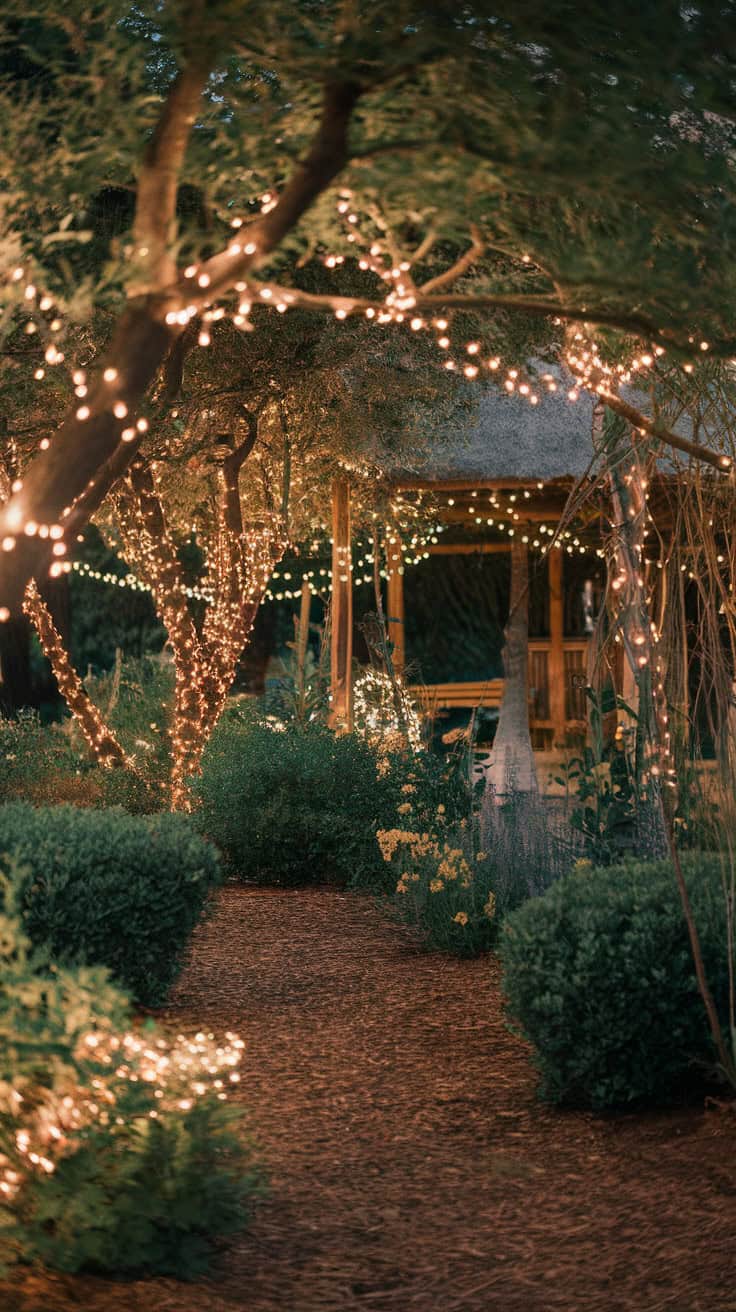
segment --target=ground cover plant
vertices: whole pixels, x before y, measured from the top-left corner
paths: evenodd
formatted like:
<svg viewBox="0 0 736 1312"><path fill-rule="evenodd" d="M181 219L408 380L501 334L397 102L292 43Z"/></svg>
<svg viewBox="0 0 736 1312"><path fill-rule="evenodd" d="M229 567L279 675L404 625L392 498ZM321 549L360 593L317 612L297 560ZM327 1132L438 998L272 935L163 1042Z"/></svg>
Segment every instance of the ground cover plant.
<svg viewBox="0 0 736 1312"><path fill-rule="evenodd" d="M207 1265L211 1237L242 1228L260 1179L248 1138L234 1134L240 1116L224 1103L238 1081L243 1042L232 1033L223 1040L204 1034L170 1040L154 1025L132 1026L127 996L112 985L104 968L51 966L46 954L34 952L22 918L25 881L19 870L1 879L0 928L0 1267L35 1262L64 1271L151 1272L191 1276Z"/></svg>
<svg viewBox="0 0 736 1312"><path fill-rule="evenodd" d="M37 712L25 708L14 718L0 717L0 800L22 797L30 801L47 802L54 798L87 804L94 795L88 784L83 766L78 753L60 726L44 726Z"/></svg>
<svg viewBox="0 0 736 1312"><path fill-rule="evenodd" d="M0 806L0 852L13 859L22 871L18 899L25 929L34 945L46 947L55 961L107 966L116 982L127 989L138 1003L151 1007L163 1001L180 968L189 938L221 873L216 850L199 836L187 817L171 815L131 816L118 809L103 810L83 809L67 805L35 808L28 803L15 802Z"/></svg>
<svg viewBox="0 0 736 1312"><path fill-rule="evenodd" d="M716 1073L717 1055L707 1025L671 862L631 862L596 869L586 860L539 898L526 902L507 919L500 942L509 1015L534 1046L543 1096L554 1102L591 1106L598 1110L649 1101L659 1103L675 1100L690 1088L704 1085ZM724 1026L728 1019L729 947L723 928L723 861L717 854L688 852L681 857L712 993Z"/></svg>

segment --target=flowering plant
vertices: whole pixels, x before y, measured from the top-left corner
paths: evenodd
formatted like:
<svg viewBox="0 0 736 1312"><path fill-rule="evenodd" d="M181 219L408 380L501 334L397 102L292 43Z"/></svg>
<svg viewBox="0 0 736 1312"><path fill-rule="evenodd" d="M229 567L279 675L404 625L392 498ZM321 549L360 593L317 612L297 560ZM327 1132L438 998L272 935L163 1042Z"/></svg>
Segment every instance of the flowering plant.
<svg viewBox="0 0 736 1312"><path fill-rule="evenodd" d="M496 928L496 900L491 884L492 869L487 854L476 848L473 828L462 823L440 836L397 828L379 831L377 838L383 858L396 875L393 903L396 914L404 922L414 927L425 947L468 957L488 949L493 942ZM445 808L439 805L436 828L441 829Z"/></svg>

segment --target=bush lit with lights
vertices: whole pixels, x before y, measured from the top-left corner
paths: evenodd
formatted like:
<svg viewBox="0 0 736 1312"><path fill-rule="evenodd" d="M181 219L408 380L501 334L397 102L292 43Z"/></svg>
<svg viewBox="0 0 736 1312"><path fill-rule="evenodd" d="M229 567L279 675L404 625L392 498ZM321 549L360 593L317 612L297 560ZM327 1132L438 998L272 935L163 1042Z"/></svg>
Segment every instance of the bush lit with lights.
<svg viewBox="0 0 736 1312"><path fill-rule="evenodd" d="M422 741L422 722L418 708L399 679L393 680L383 671L368 666L355 680L353 687L353 713L355 729L377 747L408 742L415 751L420 749Z"/></svg>
<svg viewBox="0 0 736 1312"><path fill-rule="evenodd" d="M99 968L58 969L33 952L19 916L19 873L2 878L0 909L0 1195L0 1265L38 1261L58 1270L149 1271L189 1276L206 1266L210 1237L240 1229L247 1217L249 1203L260 1187L251 1144L235 1131L240 1114L226 1103L237 1084L244 1042L232 1033L219 1042L211 1032L169 1039L154 1025L131 1026L127 999Z"/></svg>

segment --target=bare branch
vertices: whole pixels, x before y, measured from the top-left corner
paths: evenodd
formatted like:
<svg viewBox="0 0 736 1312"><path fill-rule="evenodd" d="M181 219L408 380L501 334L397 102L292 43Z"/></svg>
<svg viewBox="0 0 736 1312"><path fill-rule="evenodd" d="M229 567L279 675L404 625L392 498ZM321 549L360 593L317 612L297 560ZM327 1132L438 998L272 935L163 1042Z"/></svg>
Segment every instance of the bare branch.
<svg viewBox="0 0 736 1312"><path fill-rule="evenodd" d="M709 464L724 473L730 469L732 462L730 458L678 435L661 423L646 416L619 396L602 389L599 394L604 403L634 426L667 445L683 452L702 462Z"/></svg>
<svg viewBox="0 0 736 1312"><path fill-rule="evenodd" d="M471 228L472 245L449 269L424 283L419 287L419 296L425 296L453 283L467 272L472 265L484 253L485 245L478 228L474 224Z"/></svg>

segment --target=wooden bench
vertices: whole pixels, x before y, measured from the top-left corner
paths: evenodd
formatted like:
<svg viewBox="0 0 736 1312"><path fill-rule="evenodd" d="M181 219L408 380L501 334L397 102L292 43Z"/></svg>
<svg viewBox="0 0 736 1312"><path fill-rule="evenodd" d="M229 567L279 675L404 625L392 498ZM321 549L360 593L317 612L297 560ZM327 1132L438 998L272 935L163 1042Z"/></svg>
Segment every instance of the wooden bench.
<svg viewBox="0 0 736 1312"><path fill-rule="evenodd" d="M480 706L486 708L499 709L503 695L504 679L499 678L484 681L434 684L413 686L409 690L427 712L433 713L440 710L453 709L473 709Z"/></svg>

